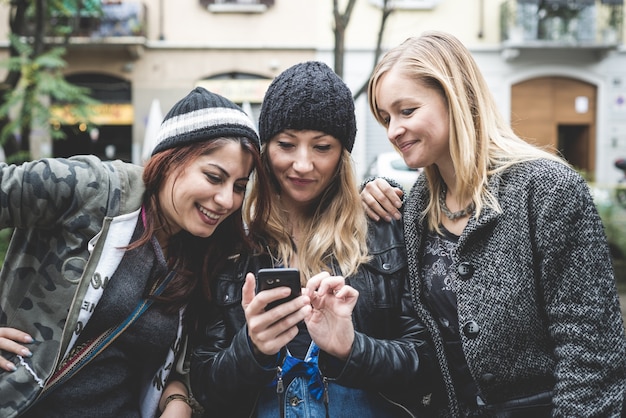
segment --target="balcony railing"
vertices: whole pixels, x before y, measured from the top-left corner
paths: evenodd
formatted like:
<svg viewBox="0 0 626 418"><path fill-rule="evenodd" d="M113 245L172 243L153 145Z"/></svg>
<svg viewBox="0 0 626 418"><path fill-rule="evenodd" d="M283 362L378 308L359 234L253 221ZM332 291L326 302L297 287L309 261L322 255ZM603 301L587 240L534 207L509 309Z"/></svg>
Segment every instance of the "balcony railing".
<svg viewBox="0 0 626 418"><path fill-rule="evenodd" d="M132 36L138 36L145 37L147 24L147 12L145 4L139 2L123 1L125 2L102 4L102 15L96 32L98 36L107 37Z"/></svg>
<svg viewBox="0 0 626 418"><path fill-rule="evenodd" d="M144 3L136 1L118 1L84 0L79 2L73 1L63 1L64 7L56 11L50 18L50 23L46 29L45 36L52 37L86 38L135 37L145 37L147 33L147 9ZM34 35L34 22L29 22L23 35L28 36Z"/></svg>
<svg viewBox="0 0 626 418"><path fill-rule="evenodd" d="M616 46L622 43L623 23L623 0L508 0L501 4L501 37L503 43L509 46L520 47L545 46L568 47L595 47L602 48Z"/></svg>
<svg viewBox="0 0 626 418"><path fill-rule="evenodd" d="M262 13L267 11L274 4L274 0L200 0L201 5L207 8L207 10L213 13Z"/></svg>

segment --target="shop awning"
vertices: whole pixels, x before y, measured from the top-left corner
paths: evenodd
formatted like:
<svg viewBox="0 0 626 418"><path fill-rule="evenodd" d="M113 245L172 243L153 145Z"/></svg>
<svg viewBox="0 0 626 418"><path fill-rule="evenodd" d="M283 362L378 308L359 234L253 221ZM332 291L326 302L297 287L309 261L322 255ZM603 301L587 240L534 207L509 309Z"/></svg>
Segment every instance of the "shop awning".
<svg viewBox="0 0 626 418"><path fill-rule="evenodd" d="M99 125L132 125L134 121L134 110L132 104L126 103L117 104L113 103L96 104L88 106L91 116L89 121L94 124ZM79 122L76 118L71 105L65 105L63 106L53 106L51 110L53 119L64 125L74 125Z"/></svg>
<svg viewBox="0 0 626 418"><path fill-rule="evenodd" d="M249 102L250 103L261 103L263 99L264 95L272 80L270 79L205 79L197 82L195 86L201 86L212 92L222 95L237 103Z"/></svg>

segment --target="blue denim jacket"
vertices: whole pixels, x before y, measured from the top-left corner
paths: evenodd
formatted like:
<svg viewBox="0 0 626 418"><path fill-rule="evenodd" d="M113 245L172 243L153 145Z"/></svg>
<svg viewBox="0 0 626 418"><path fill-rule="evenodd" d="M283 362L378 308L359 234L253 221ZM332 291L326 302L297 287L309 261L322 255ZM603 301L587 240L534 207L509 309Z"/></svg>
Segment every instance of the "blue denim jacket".
<svg viewBox="0 0 626 418"><path fill-rule="evenodd" d="M312 388L310 376L303 373L296 373L295 375L285 368L280 380L285 382L284 390L278 389L276 379L261 392L257 406L257 418L294 417L311 417L376 418L397 417L397 410L392 403L380 396L373 396L365 390L345 387L338 384L331 380L324 379L321 388ZM310 346L305 360L316 374L320 381L322 380L317 363L318 351L313 341ZM322 393L317 392L321 389Z"/></svg>

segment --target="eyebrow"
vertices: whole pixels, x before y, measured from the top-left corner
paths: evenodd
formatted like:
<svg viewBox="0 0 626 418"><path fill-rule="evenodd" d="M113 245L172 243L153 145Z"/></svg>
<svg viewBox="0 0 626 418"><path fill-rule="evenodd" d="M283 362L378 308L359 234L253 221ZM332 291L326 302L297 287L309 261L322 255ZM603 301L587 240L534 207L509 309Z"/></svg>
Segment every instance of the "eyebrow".
<svg viewBox="0 0 626 418"><path fill-rule="evenodd" d="M333 135L325 133L321 133L323 134L313 137L314 140L318 140L323 139L326 137L329 137L337 139L333 136Z"/></svg>
<svg viewBox="0 0 626 418"><path fill-rule="evenodd" d="M221 172L222 174L228 178L232 177L231 176L225 169L218 165L214 163L210 163L210 162L206 164L215 168ZM238 181L242 180L249 181L249 176L244 176L246 177L241 177L235 180Z"/></svg>
<svg viewBox="0 0 626 418"><path fill-rule="evenodd" d="M402 103L407 101L408 100L412 100L412 98L410 97L401 97L396 99L390 103L390 107L392 108L400 106Z"/></svg>
<svg viewBox="0 0 626 418"><path fill-rule="evenodd" d="M228 177L232 177L230 175L225 169L218 165L214 163L210 163L210 162L206 164L215 168L221 172L224 175Z"/></svg>
<svg viewBox="0 0 626 418"><path fill-rule="evenodd" d="M376 111L379 113L383 112L388 113L389 113L389 110L382 108L377 102ZM388 107L389 109L393 109L397 104L400 101L398 100L394 100Z"/></svg>
<svg viewBox="0 0 626 418"><path fill-rule="evenodd" d="M293 132L304 131L316 131L316 129L287 129L283 131L283 133L288 136L295 139L298 136ZM333 135L320 131L320 134L312 137L312 139L316 140L321 139L328 136L329 137L333 137Z"/></svg>

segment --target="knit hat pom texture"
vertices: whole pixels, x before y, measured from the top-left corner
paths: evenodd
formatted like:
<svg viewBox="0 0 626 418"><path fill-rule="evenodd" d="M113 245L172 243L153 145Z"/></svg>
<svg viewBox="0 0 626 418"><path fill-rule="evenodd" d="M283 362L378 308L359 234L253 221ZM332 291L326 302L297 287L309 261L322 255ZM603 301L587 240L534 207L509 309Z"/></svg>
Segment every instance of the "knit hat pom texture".
<svg viewBox="0 0 626 418"><path fill-rule="evenodd" d="M299 130L313 130L320 131L333 136L338 139L347 150L351 152L354 144L356 133L356 123L354 103L351 92L345 83L332 69L322 62L314 61L309 61L292 66L276 77L269 86L264 98L259 119L259 131L262 144L266 142L280 132L288 129Z"/></svg>
<svg viewBox="0 0 626 418"><path fill-rule="evenodd" d="M166 115L160 127L156 145L151 155L153 155L164 150L197 142L206 141L218 138L246 137L253 143L259 146L259 139L254 124L250 118L239 106L227 99L215 93L210 92L202 87L195 87L189 94L174 105Z"/></svg>

